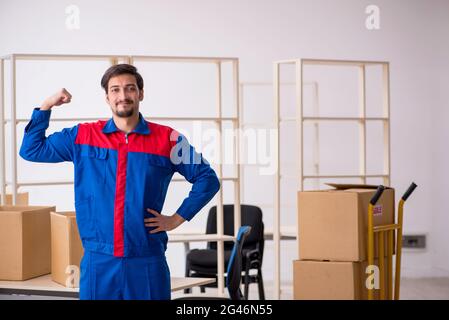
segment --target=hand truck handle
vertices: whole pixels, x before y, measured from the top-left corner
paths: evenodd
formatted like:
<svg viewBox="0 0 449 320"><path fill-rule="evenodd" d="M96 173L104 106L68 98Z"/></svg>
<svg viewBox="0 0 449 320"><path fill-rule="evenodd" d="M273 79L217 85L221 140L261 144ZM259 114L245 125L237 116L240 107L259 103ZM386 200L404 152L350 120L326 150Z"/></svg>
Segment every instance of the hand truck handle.
<svg viewBox="0 0 449 320"><path fill-rule="evenodd" d="M407 200L409 196L410 196L417 186L413 181L407 190L402 197L402 200L405 201Z"/></svg>
<svg viewBox="0 0 449 320"><path fill-rule="evenodd" d="M374 206L377 202L381 196L385 188L383 185L379 185L375 194L370 201L370 203Z"/></svg>

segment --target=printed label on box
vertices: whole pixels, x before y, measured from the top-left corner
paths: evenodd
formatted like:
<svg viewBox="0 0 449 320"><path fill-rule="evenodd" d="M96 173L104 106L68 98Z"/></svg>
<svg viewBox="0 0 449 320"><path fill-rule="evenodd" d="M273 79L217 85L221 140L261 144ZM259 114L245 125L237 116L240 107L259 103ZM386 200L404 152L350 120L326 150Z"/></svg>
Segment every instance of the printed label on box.
<svg viewBox="0 0 449 320"><path fill-rule="evenodd" d="M382 205L376 205L373 209L373 216L381 216L383 212Z"/></svg>

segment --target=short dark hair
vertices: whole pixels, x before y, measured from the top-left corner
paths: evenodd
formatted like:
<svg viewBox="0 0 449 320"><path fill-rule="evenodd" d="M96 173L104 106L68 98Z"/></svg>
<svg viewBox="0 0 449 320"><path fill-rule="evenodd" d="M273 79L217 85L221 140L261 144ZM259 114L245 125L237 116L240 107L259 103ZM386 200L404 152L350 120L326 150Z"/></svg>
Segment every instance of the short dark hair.
<svg viewBox="0 0 449 320"><path fill-rule="evenodd" d="M136 80L139 90L143 90L144 82L142 76L137 72L137 68L135 66L128 64L116 64L118 65L114 65L107 69L103 76L101 80L101 85L104 89L107 94L108 92L108 86L109 80L113 77L118 76L124 74L129 74L134 76Z"/></svg>

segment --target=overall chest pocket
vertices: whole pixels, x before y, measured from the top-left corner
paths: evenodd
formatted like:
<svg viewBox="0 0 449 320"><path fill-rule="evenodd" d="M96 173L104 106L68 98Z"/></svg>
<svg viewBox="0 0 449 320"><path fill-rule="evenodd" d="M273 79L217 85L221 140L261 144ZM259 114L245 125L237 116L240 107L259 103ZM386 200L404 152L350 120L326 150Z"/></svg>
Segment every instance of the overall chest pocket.
<svg viewBox="0 0 449 320"><path fill-rule="evenodd" d="M91 183L104 184L106 179L106 170L108 162L109 150L104 148L100 148L88 146L81 150L81 159L82 165L84 172L84 178L93 181Z"/></svg>
<svg viewBox="0 0 449 320"><path fill-rule="evenodd" d="M151 197L147 198L157 202L161 200L167 189L169 183L174 173L173 167L170 161L170 159L160 158L157 156L149 155L146 162L146 167L145 190L150 193ZM153 202L147 204L153 205Z"/></svg>
<svg viewBox="0 0 449 320"><path fill-rule="evenodd" d="M148 168L147 166L147 171L150 176L150 177L157 178L162 178L162 179L168 176L173 174L174 170L172 165L169 159L161 158L156 157L158 156L149 156L147 162Z"/></svg>

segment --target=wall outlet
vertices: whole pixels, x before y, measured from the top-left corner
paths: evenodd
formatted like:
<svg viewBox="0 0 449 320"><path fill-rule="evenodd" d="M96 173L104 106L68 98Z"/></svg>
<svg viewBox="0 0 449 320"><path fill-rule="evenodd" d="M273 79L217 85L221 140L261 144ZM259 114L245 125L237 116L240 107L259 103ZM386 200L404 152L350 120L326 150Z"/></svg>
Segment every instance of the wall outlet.
<svg viewBox="0 0 449 320"><path fill-rule="evenodd" d="M426 246L426 235L403 235L402 240L402 247L405 248L409 248L424 249Z"/></svg>

